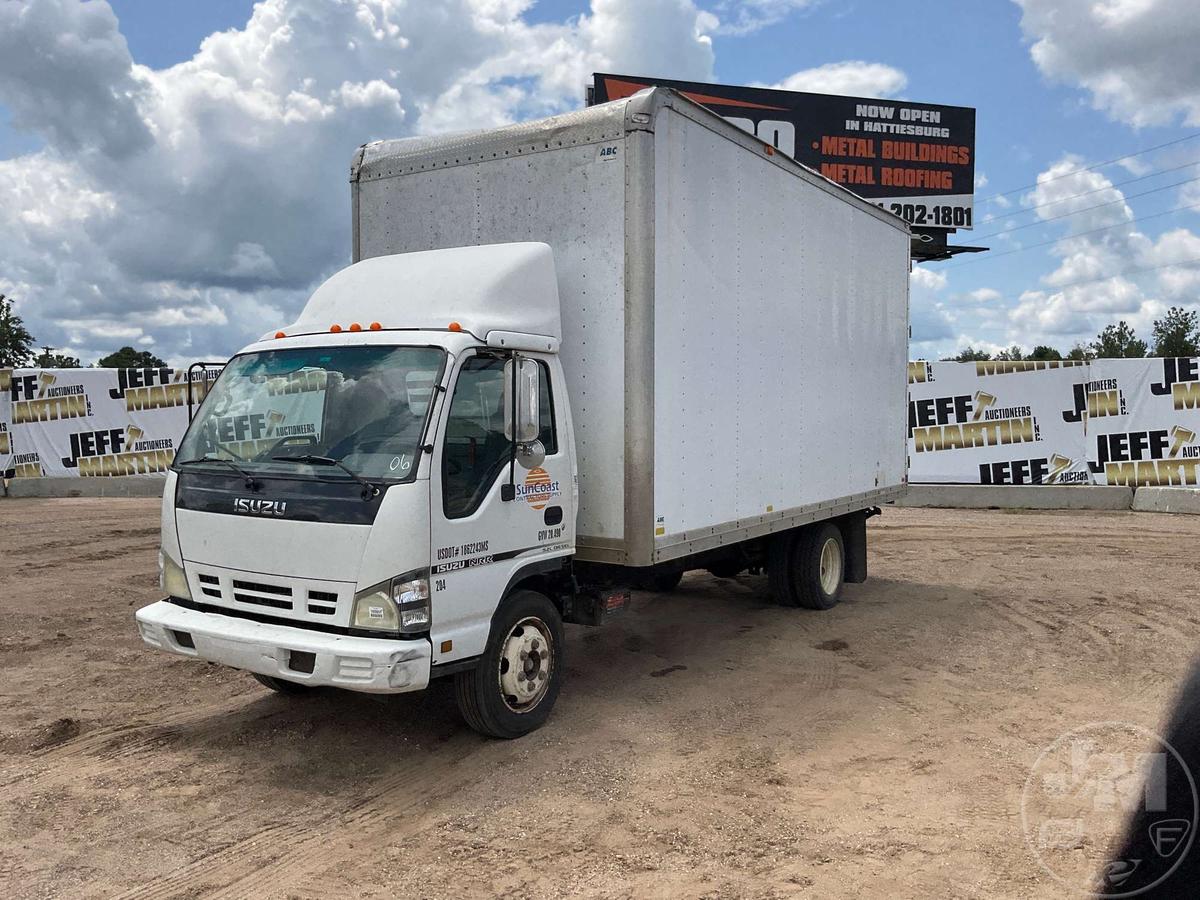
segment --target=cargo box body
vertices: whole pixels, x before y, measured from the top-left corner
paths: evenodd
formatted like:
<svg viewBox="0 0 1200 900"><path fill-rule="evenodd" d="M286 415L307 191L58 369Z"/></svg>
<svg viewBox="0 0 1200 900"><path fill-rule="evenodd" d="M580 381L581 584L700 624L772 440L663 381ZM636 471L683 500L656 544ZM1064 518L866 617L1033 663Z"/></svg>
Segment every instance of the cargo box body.
<svg viewBox="0 0 1200 900"><path fill-rule="evenodd" d="M634 566L652 565L886 502L905 490L909 235L904 223L800 166L718 116L670 91L661 89L546 120L468 134L373 143L363 148L352 170L354 260L412 251L516 241L542 241L553 247L562 307L562 362L566 375L578 466L578 559ZM452 314L454 298L437 298Z"/></svg>

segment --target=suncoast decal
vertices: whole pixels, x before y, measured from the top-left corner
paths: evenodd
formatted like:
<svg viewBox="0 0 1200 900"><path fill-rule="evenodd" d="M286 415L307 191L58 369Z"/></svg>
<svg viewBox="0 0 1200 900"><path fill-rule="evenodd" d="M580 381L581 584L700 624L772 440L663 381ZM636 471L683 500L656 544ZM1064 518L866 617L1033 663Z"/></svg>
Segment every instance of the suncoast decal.
<svg viewBox="0 0 1200 900"><path fill-rule="evenodd" d="M528 471L523 484L516 485L516 499L524 499L533 510L541 510L553 499L559 497L561 493L559 482L555 480L542 467L536 467Z"/></svg>
<svg viewBox="0 0 1200 900"><path fill-rule="evenodd" d="M12 423L42 422L86 417L92 414L92 405L83 384L62 379L54 373L42 371L33 374L11 375L9 379Z"/></svg>
<svg viewBox="0 0 1200 900"><path fill-rule="evenodd" d="M1006 405L996 396L983 390L974 393L929 398L909 401L909 436L913 439L916 453L933 452L972 447L996 446L1040 440L1040 426L1028 405Z"/></svg>

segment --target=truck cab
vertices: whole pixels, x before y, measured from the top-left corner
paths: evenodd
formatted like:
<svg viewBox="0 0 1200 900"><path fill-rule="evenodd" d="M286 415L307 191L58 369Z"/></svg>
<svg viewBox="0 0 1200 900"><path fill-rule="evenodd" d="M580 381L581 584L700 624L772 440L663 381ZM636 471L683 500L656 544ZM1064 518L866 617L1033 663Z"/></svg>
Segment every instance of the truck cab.
<svg viewBox="0 0 1200 900"><path fill-rule="evenodd" d="M373 258L341 271L317 290L296 322L265 335L229 360L193 417L164 490L160 563L166 599L137 612L140 634L152 647L246 669L271 689L290 693L319 685L381 694L423 689L435 674L460 674L459 699L469 723L489 734L513 736L541 724L557 692L564 594L575 537L577 485L571 413L558 354L561 334L553 255L546 244L529 243L448 249ZM473 677L490 648L489 678ZM515 597L498 620L500 600Z"/></svg>

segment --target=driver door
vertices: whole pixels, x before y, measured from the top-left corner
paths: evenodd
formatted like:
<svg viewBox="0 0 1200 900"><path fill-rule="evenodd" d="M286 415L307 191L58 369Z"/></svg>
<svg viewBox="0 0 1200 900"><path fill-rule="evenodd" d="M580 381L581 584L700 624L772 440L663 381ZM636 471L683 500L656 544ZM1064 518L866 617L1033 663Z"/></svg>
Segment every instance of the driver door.
<svg viewBox="0 0 1200 900"><path fill-rule="evenodd" d="M573 526L571 472L564 441L560 441L549 364L539 358L539 437L547 451L543 464L528 471L516 463L511 474L516 487L514 500L503 500L503 488L509 484L512 444L505 434L505 418L513 413L504 406L505 356L481 352L464 357L449 392L446 416L442 417L431 474L431 634L435 664L480 655L486 645L492 614L514 575L532 562L566 554L572 545L566 530Z"/></svg>

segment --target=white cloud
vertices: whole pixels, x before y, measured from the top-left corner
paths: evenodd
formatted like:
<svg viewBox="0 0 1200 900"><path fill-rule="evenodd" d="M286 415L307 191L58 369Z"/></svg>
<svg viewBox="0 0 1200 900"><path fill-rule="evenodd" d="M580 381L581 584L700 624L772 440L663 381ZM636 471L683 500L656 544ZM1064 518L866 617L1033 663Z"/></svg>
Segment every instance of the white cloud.
<svg viewBox="0 0 1200 900"><path fill-rule="evenodd" d="M16 297L19 312L39 341L82 355L110 351L115 340L144 342L169 360L222 355L294 314L315 282L349 261L349 192L345 174L355 147L371 139L493 125L580 106L585 79L592 70L627 70L703 80L713 77L712 16L688 0L593 0L589 13L560 22L532 24L524 19L529 0L368 0L336 4L318 0L263 0L242 28L208 35L191 59L158 71L132 61L112 10L103 1L43 0L35 4L0 3L0 98L18 127L40 134L47 146L38 152L0 162L0 230L5 248L0 291Z"/></svg>
<svg viewBox="0 0 1200 900"><path fill-rule="evenodd" d="M922 265L914 265L910 274L910 284L935 291L944 288L947 283L947 275L943 272L932 269Z"/></svg>
<svg viewBox="0 0 1200 900"><path fill-rule="evenodd" d="M1042 220L1051 222L1065 234L1050 251L1058 260L1057 267L1043 277L1044 289L1025 291L1010 312L1008 338L1028 346L1043 343L1067 346L1090 341L1106 325L1123 318L1145 339L1149 339L1153 321L1165 312L1168 301L1194 307L1200 280L1200 267L1157 268L1200 258L1200 237L1186 228L1178 228L1153 239L1137 229L1135 216L1122 191L1099 171L1084 171L1084 161L1069 155L1038 175L1038 187L1021 199Z"/></svg>
<svg viewBox="0 0 1200 900"><path fill-rule="evenodd" d="M986 303L998 300L1003 296L1000 292L992 288L985 287L970 291L967 295L971 300L977 303Z"/></svg>
<svg viewBox="0 0 1200 900"><path fill-rule="evenodd" d="M723 0L714 7L720 19L719 33L733 35L744 35L752 33L779 22L793 12L815 6L821 0Z"/></svg>
<svg viewBox="0 0 1200 900"><path fill-rule="evenodd" d="M1195 51L1200 42L1200 19L1195 0L1016 0L1023 10L1021 26L1030 44L1031 57L1046 76L1083 87L1090 92L1093 105L1116 119L1138 127L1166 124L1181 118L1189 125L1200 125L1200 55Z"/></svg>
<svg viewBox="0 0 1200 900"><path fill-rule="evenodd" d="M826 64L821 66L799 71L770 86L778 89L842 95L872 97L891 97L903 90L907 84L907 77L904 72L886 64L853 60Z"/></svg>

